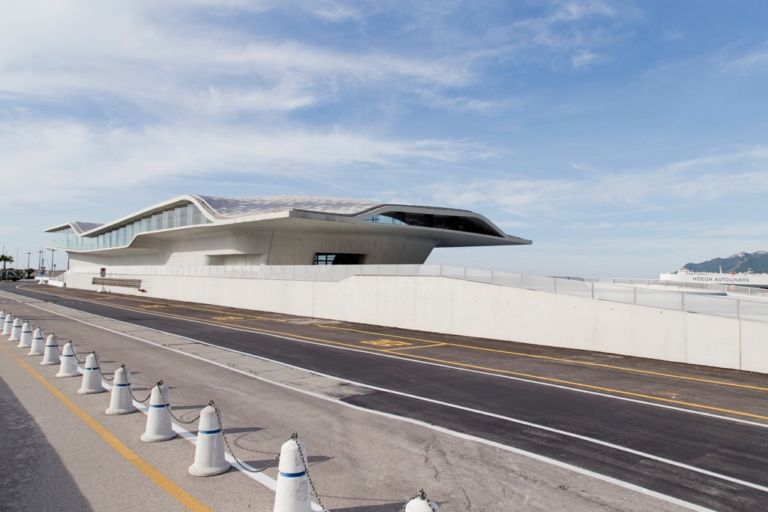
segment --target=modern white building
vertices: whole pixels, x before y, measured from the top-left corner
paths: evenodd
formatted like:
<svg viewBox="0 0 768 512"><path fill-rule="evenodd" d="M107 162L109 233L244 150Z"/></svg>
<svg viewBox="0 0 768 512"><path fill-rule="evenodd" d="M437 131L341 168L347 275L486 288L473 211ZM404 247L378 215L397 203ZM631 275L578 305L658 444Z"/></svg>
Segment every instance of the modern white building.
<svg viewBox="0 0 768 512"><path fill-rule="evenodd" d="M422 264L434 247L530 244L527 240L508 235L483 216L467 210L322 198L290 197L228 199L199 196L180 196L103 225L73 222L48 229L56 237L56 246L69 252L70 270L48 284L70 288L185 301L310 317L457 335L517 341L768 373L768 310L766 302L613 283L535 276L451 266Z"/></svg>
<svg viewBox="0 0 768 512"><path fill-rule="evenodd" d="M358 264L422 264L435 247L451 247L531 244L531 241L508 235L482 215L466 210L424 206L388 204L346 199L283 196L254 198L226 198L184 194L105 224L70 222L46 230L54 235L53 247L66 250L72 267L153 266L220 266Z"/></svg>

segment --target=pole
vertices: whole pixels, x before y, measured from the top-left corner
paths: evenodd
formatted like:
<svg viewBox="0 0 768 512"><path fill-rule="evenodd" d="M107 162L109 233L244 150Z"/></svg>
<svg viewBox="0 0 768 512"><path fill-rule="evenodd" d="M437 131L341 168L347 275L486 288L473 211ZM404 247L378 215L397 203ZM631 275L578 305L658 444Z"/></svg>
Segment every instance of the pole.
<svg viewBox="0 0 768 512"><path fill-rule="evenodd" d="M27 269L31 268L30 265L30 260L32 252L30 251L27 252L28 258L28 260Z"/></svg>
<svg viewBox="0 0 768 512"><path fill-rule="evenodd" d="M51 255L51 269L52 273L55 269L54 262L54 257L55 249L51 248L50 250L52 254ZM51 275L51 277L56 277L52 275Z"/></svg>

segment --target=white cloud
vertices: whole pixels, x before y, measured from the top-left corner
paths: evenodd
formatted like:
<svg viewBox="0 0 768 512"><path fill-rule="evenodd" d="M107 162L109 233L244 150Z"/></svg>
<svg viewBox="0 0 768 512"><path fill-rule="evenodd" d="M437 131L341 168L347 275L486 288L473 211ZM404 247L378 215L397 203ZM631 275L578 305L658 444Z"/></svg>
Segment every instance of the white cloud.
<svg viewBox="0 0 768 512"><path fill-rule="evenodd" d="M725 70L747 70L768 65L768 45L762 45L761 47L752 49L744 54L736 57L732 57L725 65Z"/></svg>
<svg viewBox="0 0 768 512"><path fill-rule="evenodd" d="M274 7L268 1L245 6L240 2L199 1L190 5L178 3L175 10L148 2L83 2L71 0L44 1L31 0L12 4L0 18L0 95L18 102L43 100L67 103L71 97L97 96L116 99L160 115L181 109L197 113L220 114L254 111L291 111L333 99L340 83L355 87L399 88L455 86L470 83L474 77L467 62L453 57L423 59L394 53L333 49L290 40L260 39L210 22L192 21L184 17L194 13L194 7L265 10ZM307 3L313 12L320 10L333 17L351 16L349 9L335 2Z"/></svg>
<svg viewBox="0 0 768 512"><path fill-rule="evenodd" d="M603 172L587 169L575 174L551 179L524 177L478 180L460 184L447 182L435 185L431 189L437 201L455 206L472 207L479 205L492 205L506 212L525 217L568 218L595 205L610 205L616 212L631 209L654 209L673 206L683 202L688 205L708 203L727 198L768 193L768 146L759 146L750 149L714 154L672 163L657 169L616 172Z"/></svg>
<svg viewBox="0 0 768 512"><path fill-rule="evenodd" d="M588 67L594 64L600 60L600 56L598 54L585 50L580 51L571 58L572 67L576 69L580 69Z"/></svg>
<svg viewBox="0 0 768 512"><path fill-rule="evenodd" d="M448 163L458 161L475 152L482 152L482 148L466 142L446 140L407 140L389 139L338 130L324 131L276 127L269 130L262 127L215 125L211 126L161 125L138 128L116 127L110 128L96 127L76 122L44 121L0 124L0 173L7 182L22 182L36 194L25 196L11 196L4 199L3 208L12 208L17 204L92 194L106 190L134 190L138 187L159 187L173 179L186 177L207 178L235 174L254 178L267 176L321 178L331 179L354 174L365 168L386 168L403 173L407 166L415 168L427 162Z"/></svg>

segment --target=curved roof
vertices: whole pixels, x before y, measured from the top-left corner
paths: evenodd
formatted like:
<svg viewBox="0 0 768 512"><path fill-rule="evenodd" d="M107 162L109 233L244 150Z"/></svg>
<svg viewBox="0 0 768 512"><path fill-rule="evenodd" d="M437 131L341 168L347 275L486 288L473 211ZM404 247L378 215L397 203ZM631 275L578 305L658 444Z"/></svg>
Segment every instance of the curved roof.
<svg viewBox="0 0 768 512"><path fill-rule="evenodd" d="M217 216L230 218L285 211L298 210L347 215L354 215L366 211L378 205L374 202L362 200L308 196L274 196L268 197L234 198L207 196L195 196L205 202Z"/></svg>
<svg viewBox="0 0 768 512"><path fill-rule="evenodd" d="M277 218L303 218L330 221L361 223L376 222L377 215L396 219L401 224L414 228L460 232L470 235L499 239L500 244L531 244L529 240L508 235L483 215L467 210L440 207L379 203L365 200L308 196L272 196L266 197L232 198L201 195L181 195L105 224L75 222L52 227L45 231L50 232L72 227L78 236L91 237L119 228L141 218L179 206L191 204L201 211L209 225L264 221ZM177 229L184 229L192 226L184 226Z"/></svg>

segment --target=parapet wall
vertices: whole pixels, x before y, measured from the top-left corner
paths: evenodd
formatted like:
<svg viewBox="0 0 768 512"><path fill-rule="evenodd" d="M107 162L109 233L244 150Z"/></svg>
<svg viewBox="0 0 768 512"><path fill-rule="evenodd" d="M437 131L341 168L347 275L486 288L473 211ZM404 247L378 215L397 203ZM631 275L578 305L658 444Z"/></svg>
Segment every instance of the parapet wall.
<svg viewBox="0 0 768 512"><path fill-rule="evenodd" d="M441 277L421 276L359 275L336 281L319 281L233 278L200 276L110 274L114 278L140 278L149 296L297 315L451 334L507 340L543 345L598 351L679 362L768 373L768 322L756 321L631 304ZM96 290L91 280L98 274L85 272L69 272L66 278L67 287ZM113 287L112 292L139 295L139 290Z"/></svg>

